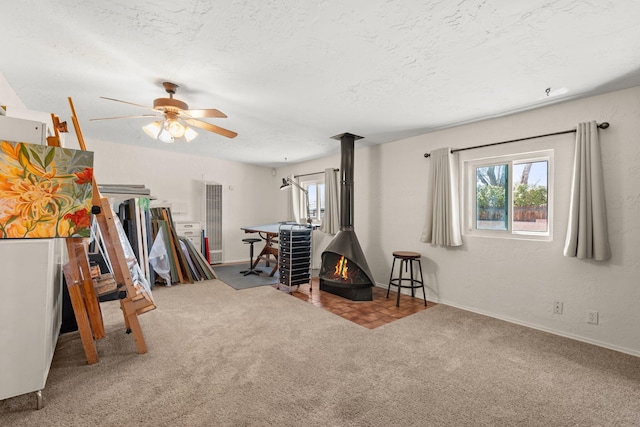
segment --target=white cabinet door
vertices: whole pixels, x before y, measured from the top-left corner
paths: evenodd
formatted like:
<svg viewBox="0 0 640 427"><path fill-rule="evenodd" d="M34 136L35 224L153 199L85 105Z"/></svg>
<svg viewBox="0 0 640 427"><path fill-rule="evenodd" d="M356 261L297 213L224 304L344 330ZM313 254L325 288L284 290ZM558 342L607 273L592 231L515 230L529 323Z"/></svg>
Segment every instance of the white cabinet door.
<svg viewBox="0 0 640 427"><path fill-rule="evenodd" d="M23 240L0 240L0 295L0 360L0 399L40 390L44 388L61 326L62 292L61 258L63 239L25 239Z"/></svg>

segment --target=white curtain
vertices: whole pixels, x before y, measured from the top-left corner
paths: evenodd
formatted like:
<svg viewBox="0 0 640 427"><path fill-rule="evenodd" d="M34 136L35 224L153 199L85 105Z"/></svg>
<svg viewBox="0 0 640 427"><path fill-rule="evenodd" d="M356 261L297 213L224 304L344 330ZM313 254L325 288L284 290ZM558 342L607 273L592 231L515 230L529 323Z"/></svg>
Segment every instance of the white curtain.
<svg viewBox="0 0 640 427"><path fill-rule="evenodd" d="M297 223L306 223L306 208L304 205L304 198L300 189L294 185L289 185L287 189L289 193L289 212L288 219L296 222ZM299 180L292 175L289 178L293 181L299 184Z"/></svg>
<svg viewBox="0 0 640 427"><path fill-rule="evenodd" d="M565 256L583 259L608 260L611 256L607 229L604 190L604 183L599 141L598 128L595 121L580 123L577 125L574 161L568 227L564 250Z"/></svg>
<svg viewBox="0 0 640 427"><path fill-rule="evenodd" d="M332 168L327 168L325 171L325 210L320 229L323 232L333 235L337 234L340 228L339 219L339 207L338 178L338 172Z"/></svg>
<svg viewBox="0 0 640 427"><path fill-rule="evenodd" d="M428 176L427 205L426 223L421 238L422 242L443 246L462 246L457 178L457 168L450 148L442 148L430 152L430 167Z"/></svg>

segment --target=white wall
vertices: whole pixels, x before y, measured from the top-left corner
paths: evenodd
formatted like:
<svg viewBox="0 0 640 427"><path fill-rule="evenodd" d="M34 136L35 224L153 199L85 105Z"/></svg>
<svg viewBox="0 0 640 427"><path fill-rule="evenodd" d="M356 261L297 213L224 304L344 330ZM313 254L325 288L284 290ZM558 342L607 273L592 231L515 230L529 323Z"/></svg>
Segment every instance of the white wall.
<svg viewBox="0 0 640 427"><path fill-rule="evenodd" d="M356 144L354 180L355 212L354 227L376 281L387 286L393 250L411 250L423 253L423 266L429 282L429 299L640 356L640 142L640 87L568 102L532 111L452 128L374 147L358 149ZM612 260L605 262L587 261L564 257L562 253L566 231L574 134L570 134L466 152L479 156L502 154L515 149L530 150L553 148L555 152L555 203L553 241L549 242L472 237L463 236L464 246L454 249L440 248L419 242L426 209L426 171L429 160L424 158L424 153L445 146L459 148L549 133L574 128L577 123L591 120L610 122L611 128L600 131L605 179L607 211ZM327 167L340 167L339 155L279 169L278 177L319 171ZM586 324L587 310L598 310L600 317L598 325ZM564 301L563 315L552 314L554 300ZM340 128L336 133L350 130Z"/></svg>
<svg viewBox="0 0 640 427"><path fill-rule="evenodd" d="M272 169L215 159L196 156L175 152L171 153L151 148L118 144L102 141L93 141L85 136L87 149L94 152L94 172L98 184L144 184L158 201L171 203L174 220L186 220L201 221L204 226L203 207L203 182L222 184L223 194L223 262L234 262L248 260L248 250L241 240L247 236L240 228L281 220L272 209L272 189L277 188L278 183L272 173ZM69 148L77 148L77 139L72 135L67 135L65 146ZM160 143L149 140L150 145Z"/></svg>
<svg viewBox="0 0 640 427"><path fill-rule="evenodd" d="M413 250L423 253L423 265L428 279L429 299L640 356L640 147L640 87L573 101L515 115L462 126L369 148L359 148L356 141L354 181L354 226L377 284L387 284L393 250ZM600 131L612 260L605 262L585 261L562 256L562 249L566 231L573 134L516 144L524 150L555 148L555 204L553 242L496 239L464 236L464 247L453 249L437 248L419 241L426 209L426 171L429 160L423 158L423 153L445 146L459 148L570 129L580 121L609 121L611 128ZM100 184L145 184L157 199L180 203L187 208L183 219L201 220L202 181L223 184L223 223L225 262L241 261L248 257L240 227L283 220L287 218L286 193L278 190L282 177L292 174L303 174L340 166L339 154L322 159L280 168L274 177L270 169L178 153L170 153L150 148L88 140L87 148L95 153L95 175ZM316 265L321 251L332 238L316 231L314 245ZM494 155L514 148L514 143L499 148L472 150L477 155ZM586 324L586 310L598 310L600 325ZM553 300L564 301L563 315L552 314ZM74 137L68 137L66 146L73 148ZM338 128L335 133L353 131Z"/></svg>

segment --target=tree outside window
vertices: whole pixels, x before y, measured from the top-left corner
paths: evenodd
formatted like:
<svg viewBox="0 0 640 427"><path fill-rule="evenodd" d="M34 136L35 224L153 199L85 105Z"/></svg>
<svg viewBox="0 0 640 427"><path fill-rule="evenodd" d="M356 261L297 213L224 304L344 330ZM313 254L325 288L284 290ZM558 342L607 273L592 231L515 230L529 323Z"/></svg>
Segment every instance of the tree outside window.
<svg viewBox="0 0 640 427"><path fill-rule="evenodd" d="M473 202L472 230L509 232L514 234L549 235L549 209L550 155L547 157L528 159L524 156L505 156L503 161L479 164L468 163L468 170L475 179Z"/></svg>

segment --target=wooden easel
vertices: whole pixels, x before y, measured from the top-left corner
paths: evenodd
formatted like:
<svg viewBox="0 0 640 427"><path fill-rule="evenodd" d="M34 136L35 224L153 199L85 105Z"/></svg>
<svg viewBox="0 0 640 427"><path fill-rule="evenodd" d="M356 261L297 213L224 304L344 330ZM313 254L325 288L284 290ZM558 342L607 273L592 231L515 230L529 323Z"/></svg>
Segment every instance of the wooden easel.
<svg viewBox="0 0 640 427"><path fill-rule="evenodd" d="M101 311L90 274L88 258L84 243L82 238L67 238L66 243L69 262L63 266L63 270L78 328L88 364L96 363L98 358L94 340L102 339L105 334Z"/></svg>
<svg viewBox="0 0 640 427"><path fill-rule="evenodd" d="M102 234L104 244L113 268L113 275L120 288L125 288L125 295L120 301L127 333L132 333L135 341L138 353L143 354L148 352L137 315L151 310L156 307L150 296L143 291L139 293L134 284L126 260L108 199L101 196L95 178L92 183L93 189L92 202L93 210ZM92 364L98 361L94 340L104 337L104 327L97 297L90 274L88 258L86 247L81 238L68 238L66 242L69 262L65 267L64 271L75 316L88 363ZM80 148L86 151L86 147L72 101L69 97L73 123ZM62 127L57 116L52 114L55 136L46 138L49 146L60 146L59 131Z"/></svg>

